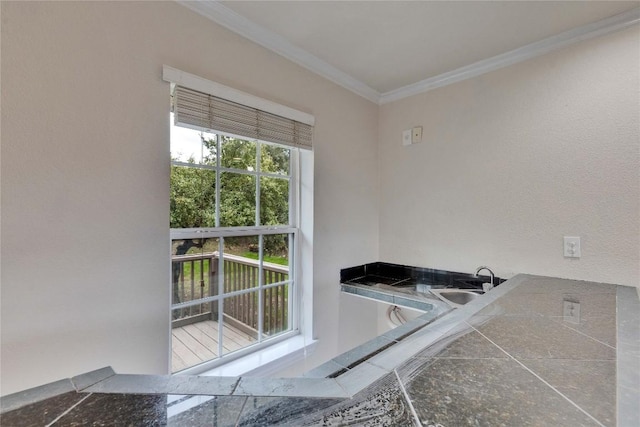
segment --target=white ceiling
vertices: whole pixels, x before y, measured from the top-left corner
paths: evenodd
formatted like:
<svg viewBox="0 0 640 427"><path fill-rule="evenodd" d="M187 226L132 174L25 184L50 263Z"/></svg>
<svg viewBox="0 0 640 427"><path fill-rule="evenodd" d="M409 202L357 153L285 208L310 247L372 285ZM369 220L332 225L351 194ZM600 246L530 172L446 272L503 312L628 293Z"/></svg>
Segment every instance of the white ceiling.
<svg viewBox="0 0 640 427"><path fill-rule="evenodd" d="M429 89L430 83L477 66L497 61L506 65L517 61L504 61L528 50L537 50L539 54L552 50L551 46L563 47L569 41L576 41L617 29L636 23L640 16L639 1L229 1L209 2L183 4L225 26L374 101L384 101L385 96L391 100Z"/></svg>

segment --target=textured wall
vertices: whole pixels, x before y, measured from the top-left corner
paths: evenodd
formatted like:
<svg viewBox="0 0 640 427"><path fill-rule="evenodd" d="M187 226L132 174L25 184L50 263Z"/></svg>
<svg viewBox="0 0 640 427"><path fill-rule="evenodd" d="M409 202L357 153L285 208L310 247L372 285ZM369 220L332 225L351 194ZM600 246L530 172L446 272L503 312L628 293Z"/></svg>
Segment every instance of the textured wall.
<svg viewBox="0 0 640 427"><path fill-rule="evenodd" d="M2 2L2 341L2 395L108 365L122 373L167 373L169 349L169 85L161 79L163 63L315 115L315 168L314 309L319 347L300 369L312 367L341 350L341 322L360 329L360 342L375 334L375 310L367 300L342 306L338 286L339 268L374 260L377 256L377 106L216 25L174 2ZM360 206L359 210L344 209L348 205Z"/></svg>
<svg viewBox="0 0 640 427"><path fill-rule="evenodd" d="M468 271L485 262L503 276L524 272L632 284L638 284L640 226L639 213L638 33L635 29L594 40L515 66L379 108L171 2L1 2L2 37L2 227L1 386L4 394L107 365L123 373L161 373L167 371L169 338L168 131L168 85L161 80L161 65L166 64L315 115L314 316L319 349L289 372L299 373L373 336L377 326L375 303L338 294L338 269L376 260ZM562 235L582 236L583 259L569 261L561 256ZM400 146L401 129L424 125L424 143L409 147Z"/></svg>
<svg viewBox="0 0 640 427"><path fill-rule="evenodd" d="M380 224L380 260L468 272L480 265L489 265L501 276L508 277L520 272L608 282L637 286L640 278L640 72L640 39L637 26L628 30L586 42L476 78L382 106L379 119L381 199ZM563 236L582 237L582 257L578 259L563 258ZM405 147L401 146L401 131L414 126L424 126L423 143Z"/></svg>

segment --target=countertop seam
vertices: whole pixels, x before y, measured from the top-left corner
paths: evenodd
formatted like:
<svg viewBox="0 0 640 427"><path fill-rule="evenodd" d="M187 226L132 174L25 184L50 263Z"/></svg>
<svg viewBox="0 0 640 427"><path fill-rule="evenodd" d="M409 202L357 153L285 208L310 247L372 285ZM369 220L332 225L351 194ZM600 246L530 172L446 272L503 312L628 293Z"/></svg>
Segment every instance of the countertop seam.
<svg viewBox="0 0 640 427"><path fill-rule="evenodd" d="M393 370L395 375L402 393L407 402L416 426L419 427L422 425L415 409L412 402L396 369Z"/></svg>
<svg viewBox="0 0 640 427"><path fill-rule="evenodd" d="M60 420L74 409L90 397L93 393L88 393L87 395L71 406L52 421L44 427L50 427Z"/></svg>
<svg viewBox="0 0 640 427"><path fill-rule="evenodd" d="M524 369L530 373L540 381L562 397L563 398L595 422L602 427L607 427L576 403L561 392L555 387L542 378L532 370L525 365L496 343L476 328L472 326L472 328L495 346L505 353L511 359Z"/></svg>

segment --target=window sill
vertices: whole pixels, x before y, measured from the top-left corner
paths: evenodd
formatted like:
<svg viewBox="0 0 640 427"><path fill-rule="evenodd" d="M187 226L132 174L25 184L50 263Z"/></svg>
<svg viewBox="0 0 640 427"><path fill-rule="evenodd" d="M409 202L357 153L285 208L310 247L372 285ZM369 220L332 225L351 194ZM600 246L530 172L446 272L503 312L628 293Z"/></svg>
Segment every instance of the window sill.
<svg viewBox="0 0 640 427"><path fill-rule="evenodd" d="M311 340L307 339L302 335L296 335L292 337L267 347L226 363L222 365L198 374L201 376L246 376L263 377L272 375L282 370L303 359L314 350L317 344L317 340Z"/></svg>

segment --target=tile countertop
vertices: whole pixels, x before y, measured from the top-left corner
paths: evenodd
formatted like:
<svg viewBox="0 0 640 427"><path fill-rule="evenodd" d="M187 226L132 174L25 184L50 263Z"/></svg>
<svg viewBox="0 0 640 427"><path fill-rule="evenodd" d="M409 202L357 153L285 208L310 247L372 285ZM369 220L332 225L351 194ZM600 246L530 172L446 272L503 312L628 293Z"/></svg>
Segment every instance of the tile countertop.
<svg viewBox="0 0 640 427"><path fill-rule="evenodd" d="M388 341L382 350L355 363L342 355L330 362L340 367L339 374L323 379L318 371L308 377L287 379L128 375L116 374L108 368L4 397L0 401L0 426L137 425L292 426L372 425L473 426L639 426L640 421L640 302L636 288L519 274L481 297L434 320L425 318L415 323L399 327L395 334L379 337ZM565 311L572 310L575 315L564 317Z"/></svg>

